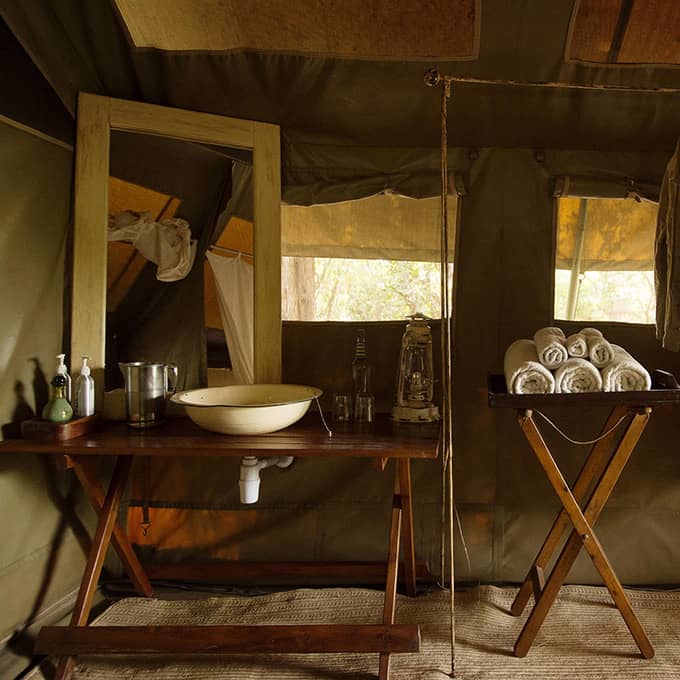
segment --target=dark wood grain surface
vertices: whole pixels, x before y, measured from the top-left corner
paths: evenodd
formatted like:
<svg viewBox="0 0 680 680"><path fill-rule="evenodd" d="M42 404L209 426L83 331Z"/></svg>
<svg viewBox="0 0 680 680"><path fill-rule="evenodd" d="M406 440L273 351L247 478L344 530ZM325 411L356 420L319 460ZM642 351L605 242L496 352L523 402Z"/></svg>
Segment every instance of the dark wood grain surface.
<svg viewBox="0 0 680 680"><path fill-rule="evenodd" d="M315 561L311 562L258 562L236 561L216 561L214 562L185 562L174 564L153 564L145 565L149 578L156 580L163 580L231 584L235 580L246 578L264 581L268 584L288 579L302 577L309 578L314 577L329 578L342 581L354 579L362 579L366 582L385 581L388 567L387 562L368 561L344 562ZM432 578L432 573L428 562L415 562L415 578Z"/></svg>
<svg viewBox="0 0 680 680"><path fill-rule="evenodd" d="M57 455L116 455L125 454L137 456L211 456L278 455L347 457L437 458L439 438L439 423L409 424L392 422L387 415L379 415L375 423L342 425L336 426L332 423L333 436L329 437L322 424L318 413L309 413L298 423L284 430L264 435L233 436L207 432L185 418L173 419L156 428L141 430L130 428L124 423L115 422L104 423L97 431L63 442L45 442L17 439L0 442L0 453L37 453Z"/></svg>
<svg viewBox="0 0 680 680"><path fill-rule="evenodd" d="M255 653L314 653L343 652L356 653L379 652L418 652L420 648L420 631L418 625L404 624L381 625L377 624L323 624L297 625L158 626L103 626L76 628L61 626L42 628L36 642L36 652L41 654L70 655L104 654Z"/></svg>

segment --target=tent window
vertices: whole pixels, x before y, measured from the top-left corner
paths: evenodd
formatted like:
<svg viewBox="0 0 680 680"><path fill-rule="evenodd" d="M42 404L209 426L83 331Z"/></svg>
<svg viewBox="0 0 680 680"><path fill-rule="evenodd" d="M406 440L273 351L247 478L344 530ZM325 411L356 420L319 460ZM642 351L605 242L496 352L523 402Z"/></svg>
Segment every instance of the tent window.
<svg viewBox="0 0 680 680"><path fill-rule="evenodd" d="M654 255L654 239L658 206L654 203L627 199L567 197L558 199L557 222L555 294L555 318L582 321L607 321L650 324L654 322L655 304L653 263Z"/></svg>
<svg viewBox="0 0 680 680"><path fill-rule="evenodd" d="M415 199L389 194L329 205L282 207L282 319L299 321L383 321L399 319L418 311L436 318L440 313L440 291L439 198ZM450 224L455 224L457 201L455 196L449 196ZM451 227L450 253L455 236Z"/></svg>

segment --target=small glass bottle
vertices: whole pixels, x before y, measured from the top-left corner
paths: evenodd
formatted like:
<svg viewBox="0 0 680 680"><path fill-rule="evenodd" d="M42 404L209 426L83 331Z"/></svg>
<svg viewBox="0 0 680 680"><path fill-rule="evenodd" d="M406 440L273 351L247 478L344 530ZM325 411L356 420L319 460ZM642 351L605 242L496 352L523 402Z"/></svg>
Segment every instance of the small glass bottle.
<svg viewBox="0 0 680 680"><path fill-rule="evenodd" d="M366 357L366 346L365 333L364 329L360 329L355 342L355 355L352 364L352 376L354 388L354 418L355 422L371 422L373 419L373 397L371 393L371 366Z"/></svg>
<svg viewBox="0 0 680 680"><path fill-rule="evenodd" d="M70 404L72 400L72 383L71 376L69 375L67 366L65 364L65 353L60 353L62 354L57 355L58 363L56 370L56 374L59 375L64 376L66 382L64 388L65 398Z"/></svg>
<svg viewBox="0 0 680 680"><path fill-rule="evenodd" d="M60 423L68 422L73 416L73 410L66 397L65 391L67 382L64 375L58 374L53 379L51 383L53 390L53 395L42 411L42 418L51 422Z"/></svg>
<svg viewBox="0 0 680 680"><path fill-rule="evenodd" d="M355 341L355 353L352 365L352 376L355 396L358 393L370 393L371 367L366 357L366 346L365 333L364 329L360 329Z"/></svg>

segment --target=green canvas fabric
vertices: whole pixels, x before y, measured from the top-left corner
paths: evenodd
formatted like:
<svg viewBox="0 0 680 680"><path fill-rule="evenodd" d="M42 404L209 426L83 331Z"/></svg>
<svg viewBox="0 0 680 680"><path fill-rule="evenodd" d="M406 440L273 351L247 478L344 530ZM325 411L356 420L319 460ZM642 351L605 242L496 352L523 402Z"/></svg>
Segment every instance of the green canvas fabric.
<svg viewBox="0 0 680 680"><path fill-rule="evenodd" d="M295 203L329 202L371 195L387 187L412 196L437 195L437 159L439 140L439 90L424 87L422 62L374 61L257 53L175 52L134 48L109 0L27 0L21 3L0 2L0 13L69 109L74 114L78 90L276 123L282 127L284 145L283 164L284 195ZM610 92L508 85L454 84L449 120L449 145L466 149L492 146L608 150L655 150L669 152L674 145L680 102L672 93ZM632 87L680 87L680 70L669 67L640 68L564 63L563 52L573 5L571 0L551 2L527 1L522 12L500 0L484 0L482 10L479 58L472 61L435 63L443 72L467 77L532 82L555 82ZM408 188L417 176L417 187Z"/></svg>
<svg viewBox="0 0 680 680"><path fill-rule="evenodd" d="M679 269L680 257L678 250L678 231L680 227L680 140L668 164L662 185L655 242L655 278L657 302L657 337L664 348L674 351L680 351L680 306L678 302L680 291Z"/></svg>
<svg viewBox="0 0 680 680"><path fill-rule="evenodd" d="M564 176L602 178L659 185L677 137L680 101L673 93L610 92L508 85L454 84L449 117L450 170L464 174L468 192L460 201L455 387L456 467L457 502L473 565L469 573L457 542L457 572L462 580L517 580L523 576L558 506L552 493L520 437L511 413L493 412L486 407L486 373L500 370L506 345L552 321L554 178ZM301 205L336 202L392 190L414 197L435 196L439 189L439 91L423 85L424 63L363 61L257 53L170 53L132 48L108 0L0 1L0 13L72 114L79 90L281 124L283 199ZM357 463L308 460L262 485L265 508L260 521L243 530L249 558L270 560L273 555L327 559L384 556L390 479ZM479 60L437 64L443 72L480 78L638 87L680 87L680 69L564 64L562 53L574 2L484 0ZM601 522L601 536L625 583L677 582L678 457L672 444L680 434L673 414L657 413ZM328 394L345 379L351 358L351 327L323 325L289 326L284 331L284 380L323 386ZM235 501L237 466L185 461L185 487L162 486L155 502L169 506L222 508L245 514ZM437 462L415 465L417 554L437 567L440 480ZM650 367L680 368L677 355L659 349L652 327L602 324L603 331ZM376 324L370 331L383 409L390 404L402 325ZM593 436L599 414L557 414L573 435ZM570 473L578 469L578 456L557 443L555 451ZM575 581L597 580L585 559L570 576ZM168 303L156 332L165 333L177 308ZM285 540L276 531L285 523Z"/></svg>
<svg viewBox="0 0 680 680"><path fill-rule="evenodd" d="M0 336L0 422L3 439L20 436L20 421L39 414L48 399L48 381L54 376L57 354L62 347L65 254L70 220L73 151L0 121L0 164L3 179L0 185L0 279L4 293L0 298L2 329ZM0 545L0 639L5 640L16 632L16 650L22 648L21 627L29 619L58 604L62 597L77 587L84 562L81 541L92 519L70 473L58 471L52 462L33 456L4 454L0 460L0 514L3 518Z"/></svg>

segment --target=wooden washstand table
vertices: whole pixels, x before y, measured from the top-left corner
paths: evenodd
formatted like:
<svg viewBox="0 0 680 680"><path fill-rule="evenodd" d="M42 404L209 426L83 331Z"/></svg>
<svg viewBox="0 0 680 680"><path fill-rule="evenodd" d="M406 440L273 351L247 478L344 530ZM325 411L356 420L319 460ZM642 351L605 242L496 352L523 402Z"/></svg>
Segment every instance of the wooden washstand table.
<svg viewBox="0 0 680 680"><path fill-rule="evenodd" d="M654 649L632 607L593 529L622 472L646 427L654 407L680 404L680 389L674 377L665 371L655 371L652 375L652 389L647 391L568 394L508 394L504 375L490 375L488 382L488 403L491 408L515 408L518 424L563 507L557 516L521 586L511 608L512 615L521 616L533 592L535 604L514 646L514 654L519 657L525 657L581 550L585 549L599 573L643 657L647 659L654 657ZM547 407L606 407L611 409L602 429L573 485L566 482L537 425L534 412ZM571 525L569 536L549 574L545 572L564 535Z"/></svg>
<svg viewBox="0 0 680 680"><path fill-rule="evenodd" d="M397 424L384 417L369 425L337 427L330 439L315 412L284 431L259 436L231 436L209 433L185 419L172 420L155 429L134 430L121 423L105 423L98 431L65 441L10 440L0 443L0 453L48 454L74 471L99 519L69 627L44 627L38 635L35 652L62 657L54 680L69 678L78 655L119 653L146 654L380 652L379 679L389 678L390 653L417 652L420 648L420 626L394 624L400 547L403 552L404 589L412 597L416 592L416 570L413 529L410 462L412 458L433 459L438 456L439 424ZM396 459L387 563L350 563L345 571L340 564L319 563L316 573L312 562L284 565L297 573L329 575L334 565L338 574L367 575L386 574L383 622L379 625L295 625L139 626L87 627L88 618L107 550L111 542L138 593L149 598L153 593L147 574L134 552L123 527L117 521L117 513L134 457L146 456L237 457L246 455L265 456L279 455L372 458L382 470L390 458ZM96 477L93 462L99 456L113 456L117 461L106 493Z"/></svg>

